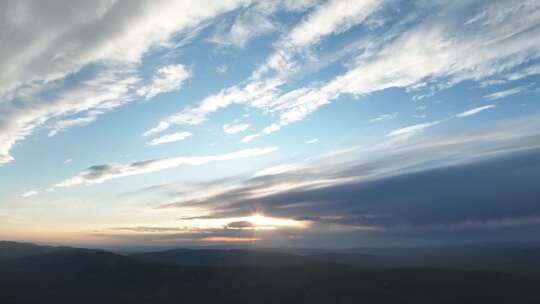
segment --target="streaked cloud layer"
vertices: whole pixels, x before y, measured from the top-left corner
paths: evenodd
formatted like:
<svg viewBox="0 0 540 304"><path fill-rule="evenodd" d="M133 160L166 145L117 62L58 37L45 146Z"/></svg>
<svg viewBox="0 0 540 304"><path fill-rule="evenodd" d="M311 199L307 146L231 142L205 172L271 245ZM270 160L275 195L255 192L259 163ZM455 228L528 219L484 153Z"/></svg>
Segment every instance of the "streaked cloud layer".
<svg viewBox="0 0 540 304"><path fill-rule="evenodd" d="M412 240L442 231L479 230L488 235L514 227L537 227L540 213L532 202L535 191L526 191L540 176L536 169L540 127L540 3L536 1L457 1L237 0L215 1L166 0L150 1L103 0L89 2L56 0L41 4L34 1L13 1L0 4L0 141L0 182L5 188L0 195L0 237L47 239L59 238L92 242L151 242L150 234L168 242L251 242L283 244L291 240L340 246L339 240L359 240L371 233L383 237L409 232ZM510 209L510 202L521 204L519 208Z"/></svg>
<svg viewBox="0 0 540 304"><path fill-rule="evenodd" d="M155 159L140 161L126 165L118 164L95 165L75 176L59 183L54 187L69 187L82 184L90 184L101 183L111 179L128 176L154 172L176 167L183 165L201 165L218 161L226 161L263 155L276 151L276 147L260 148L247 149L220 155L198 156L181 156L159 159Z"/></svg>

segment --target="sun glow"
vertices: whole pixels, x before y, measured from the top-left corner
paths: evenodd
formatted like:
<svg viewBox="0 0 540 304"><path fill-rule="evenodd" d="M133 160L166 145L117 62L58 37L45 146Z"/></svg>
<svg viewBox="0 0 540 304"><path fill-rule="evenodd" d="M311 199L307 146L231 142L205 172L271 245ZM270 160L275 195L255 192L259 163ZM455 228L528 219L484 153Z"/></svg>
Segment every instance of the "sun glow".
<svg viewBox="0 0 540 304"><path fill-rule="evenodd" d="M262 214L257 213L247 217L246 217L241 220L247 221L253 224L255 228L259 227L262 228L267 227L271 228L286 227L296 227L300 228L305 226L305 223L289 219L279 218L275 218L262 215Z"/></svg>

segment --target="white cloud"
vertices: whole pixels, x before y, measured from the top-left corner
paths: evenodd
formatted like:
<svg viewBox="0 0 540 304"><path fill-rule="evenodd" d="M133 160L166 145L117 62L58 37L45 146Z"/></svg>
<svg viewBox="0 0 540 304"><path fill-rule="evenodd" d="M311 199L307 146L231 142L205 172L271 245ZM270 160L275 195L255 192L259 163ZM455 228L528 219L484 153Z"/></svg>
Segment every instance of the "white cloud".
<svg viewBox="0 0 540 304"><path fill-rule="evenodd" d="M53 92L54 96L48 99L31 99L5 102L0 108L0 164L14 160L9 153L15 142L22 140L36 129L49 120L60 117L69 117L54 123L48 136L53 136L68 127L84 124L94 120L96 116L120 106L132 100L130 92L138 80L129 68L123 66L113 71L112 69L102 71L71 88L63 89L58 92ZM72 117L76 115L83 115L78 117Z"/></svg>
<svg viewBox="0 0 540 304"><path fill-rule="evenodd" d="M324 37L341 33L362 22L381 5L382 1L378 0L354 1L332 0L320 6L311 14L290 32L287 40L292 42L295 46L300 47L308 46L316 43Z"/></svg>
<svg viewBox="0 0 540 304"><path fill-rule="evenodd" d="M311 139L307 141L306 140L306 144L313 144L319 141L319 140L318 138L314 138L312 139Z"/></svg>
<svg viewBox="0 0 540 304"><path fill-rule="evenodd" d="M254 38L268 33L277 30L277 28L271 20L269 15L276 11L270 7L263 2L260 2L253 5L249 8L239 13L235 18L233 22L223 22L219 25L217 30L210 39L210 42L226 46L234 46L240 48L244 48L249 41Z"/></svg>
<svg viewBox="0 0 540 304"><path fill-rule="evenodd" d="M260 136L260 134L250 134L252 135L248 135L244 137L241 141L241 143L248 143L255 139L256 138Z"/></svg>
<svg viewBox="0 0 540 304"><path fill-rule="evenodd" d="M199 124L207 120L208 115L220 109L236 103L265 103L273 97L273 94L279 85L283 84L283 81L275 79L270 80L250 83L242 87L233 86L222 90L217 94L207 97L195 108L188 108L178 113L172 115L159 123L157 127L151 129L145 132L145 136L161 132L169 128L171 124L190 125L194 125Z"/></svg>
<svg viewBox="0 0 540 304"><path fill-rule="evenodd" d="M267 135L293 122L299 121L320 107L334 101L344 94L359 96L394 87L408 88L427 87L441 90L464 80L481 80L497 74L507 73L532 60L540 58L540 40L530 38L540 35L540 4L529 2L519 7L507 2L487 2L473 9L470 2L453 2L439 8L440 13L421 19L415 27L404 32L388 32L388 37L393 39L377 39L368 44L349 70L326 84L296 89L292 92L304 92L304 96L297 97L284 107L278 120L263 130ZM468 27L463 26L469 14L476 11L482 12L491 11L478 17L478 21L470 23Z"/></svg>
<svg viewBox="0 0 540 304"><path fill-rule="evenodd" d="M11 18L1 18L0 29L4 47L0 54L0 96L28 83L37 82L43 83L61 79L67 75L76 71L87 64L100 61L111 61L129 63L137 63L141 57L151 46L166 43L173 33L191 28L203 21L223 12L233 10L247 1L199 1L163 0L147 2L117 1L101 0L86 2L77 2L66 0L49 3L44 7L32 0L1 3L0 10Z"/></svg>
<svg viewBox="0 0 540 304"><path fill-rule="evenodd" d="M526 90L528 86L521 86L510 89L501 91L500 91L487 95L483 97L489 100L494 100L507 97L513 95L518 94Z"/></svg>
<svg viewBox="0 0 540 304"><path fill-rule="evenodd" d="M259 79L269 72L274 71L278 72L279 77L283 77L295 70L297 64L294 59L296 55L305 53L311 47L319 42L326 37L344 32L354 26L361 23L371 14L379 8L381 4L380 0L353 1L331 0L319 6L298 24L285 36L279 42L275 52L269 56L264 64L258 67L251 77L254 79Z"/></svg>
<svg viewBox="0 0 540 304"><path fill-rule="evenodd" d="M477 114L478 113L485 110L495 107L495 105L485 105L487 106L483 106L471 109L463 112L457 115L456 116L460 118L466 117Z"/></svg>
<svg viewBox="0 0 540 304"><path fill-rule="evenodd" d="M225 74L228 70L228 66L223 64L224 65L221 65L216 68L216 72L221 75Z"/></svg>
<svg viewBox="0 0 540 304"><path fill-rule="evenodd" d="M404 27L392 27L384 38L371 40L362 47L361 55L356 58L348 71L325 84L299 88L281 95L280 84L264 94L263 101L249 98L238 102L261 108L266 112L279 112L278 120L265 128L262 133L270 134L293 122L300 121L320 107L334 101L344 94L359 96L394 87L417 89L422 88L428 89L431 95L464 80L472 80L481 81L494 75L508 73L525 63L540 57L540 42L530 37L540 30L540 5L532 3L517 6L502 2L486 2L474 7L468 2L454 2L434 5L440 13L422 17L414 26L403 31ZM326 35L336 34L349 25L346 17L333 22L331 18L320 24L332 25L333 30L316 26L316 22L309 23L308 20L324 20L318 14L324 15L323 10L316 9L286 36L283 41L290 40L289 47L278 48L253 74L252 79L255 83L270 71L278 71L277 77L269 79L283 80L286 75L295 69L296 64L293 58L296 50L303 45L315 44ZM357 23L378 8L378 3L366 2L365 11L358 9L358 18L351 18ZM309 24L320 34L310 33L309 26L303 32L304 22ZM230 105L233 102L224 102L211 111ZM197 124L204 121L207 113L198 116ZM419 16L411 15L404 19L414 20ZM463 24L474 17L477 17L464 28ZM335 4L339 7L338 0L321 6ZM418 2L418 9L427 9ZM293 33L306 33L305 37ZM190 111L191 115L200 113ZM356 5L356 1L349 4ZM249 103L253 100L258 103ZM433 10L434 6L427 8Z"/></svg>
<svg viewBox="0 0 540 304"><path fill-rule="evenodd" d="M191 77L191 73L181 64L175 65L168 65L163 67L159 69L153 77L150 83L138 89L137 92L139 95L144 96L146 100L153 98L159 94L174 91L180 89L184 81L190 77Z"/></svg>
<svg viewBox="0 0 540 304"><path fill-rule="evenodd" d="M55 123L52 129L48 134L48 137L52 137L65 130L72 127L85 125L96 120L98 115L102 113L98 111L91 111L87 115L71 119L64 119L59 121Z"/></svg>
<svg viewBox="0 0 540 304"><path fill-rule="evenodd" d="M23 0L14 2L0 2L0 10L10 17L0 18L0 35L3 39L0 57L0 164L14 160L9 152L14 144L33 132L35 128L54 118L99 110L79 117L69 117L56 123L51 132L51 137L67 127L89 123L100 113L130 101L132 97L125 96L137 82L136 67L145 53L153 46L166 44L173 34L186 31L221 13L234 9L248 1L201 1L163 0L144 2L98 0L85 2L64 0L52 2L44 6L34 1ZM36 98L44 89L56 89L67 75L74 75L91 63L109 72L111 79L105 84L87 82L80 86L78 91L68 90L73 98L68 101L64 95L55 100ZM105 81L102 74L98 81ZM121 78L119 70L124 74Z"/></svg>
<svg viewBox="0 0 540 304"><path fill-rule="evenodd" d="M222 126L223 130L225 133L230 135L240 133L245 131L251 126L248 124L237 124L229 125L231 124L226 124Z"/></svg>
<svg viewBox="0 0 540 304"><path fill-rule="evenodd" d="M162 136L154 139L147 143L146 145L153 146L159 145L161 144L175 142L183 140L193 135L189 132L177 132L179 133L175 133Z"/></svg>
<svg viewBox="0 0 540 304"><path fill-rule="evenodd" d="M305 164L297 163L292 163L290 164L285 164L267 168L262 170L258 172L253 175L253 178L265 176L279 175L288 173L301 170L301 169L305 169Z"/></svg>
<svg viewBox="0 0 540 304"><path fill-rule="evenodd" d="M266 148L257 148L241 150L227 154L203 156L183 156L168 158L146 160L128 164L110 164L93 166L75 176L56 184L54 187L69 187L84 184L92 184L101 183L108 180L123 177L155 172L184 165L201 165L213 162L234 160L265 155L278 150L278 147L270 147Z"/></svg>
<svg viewBox="0 0 540 304"><path fill-rule="evenodd" d="M516 80L524 78L528 76L540 74L540 64L536 64L528 67L522 70L507 75L507 79L512 80Z"/></svg>
<svg viewBox="0 0 540 304"><path fill-rule="evenodd" d="M158 124L159 125L155 127L146 131L147 132L143 133L143 136L149 136L154 134L159 133L166 130L170 127L170 124L167 122L163 121Z"/></svg>
<svg viewBox="0 0 540 304"><path fill-rule="evenodd" d="M251 39L276 31L281 31L282 25L274 18L276 13L285 11L298 13L318 4L319 0L303 0L299 1L295 0L276 0L272 1L255 1L250 5L241 10L230 20L225 20L219 23L216 30L208 41L225 46L233 46L239 48L244 48Z"/></svg>
<svg viewBox="0 0 540 304"><path fill-rule="evenodd" d="M279 87L285 83L286 76L294 70L293 54L302 53L325 37L331 35L340 33L361 22L379 7L381 1L364 1L360 2L337 0L333 0L319 6L285 36L281 40L276 47L276 51L267 58L266 62L256 69L248 83L243 86L233 86L222 90L218 93L205 98L196 108L189 108L179 113L175 114L160 122L158 127L149 130L144 134L151 134L163 131L171 124L199 124L205 121L209 114L232 104L245 104L257 108L266 109L271 108L283 101L278 98ZM309 108L295 109L296 114L286 114L284 120L288 123L299 120L311 112ZM305 5L298 5L284 4L289 9L303 9L314 4L308 0ZM270 71L278 71L279 76L262 79L262 76ZM270 131L281 127L277 125L264 131L265 135L272 132Z"/></svg>
<svg viewBox="0 0 540 304"><path fill-rule="evenodd" d="M433 121L433 122L421 124L412 125L410 126L395 130L387 134L387 136L407 136L415 134L425 129L438 124L442 121Z"/></svg>
<svg viewBox="0 0 540 304"><path fill-rule="evenodd" d="M40 192L33 190L29 190L31 191L28 191L20 195L20 196L25 198L37 195Z"/></svg>
<svg viewBox="0 0 540 304"><path fill-rule="evenodd" d="M72 159L67 159L62 163L64 164L68 164L72 162Z"/></svg>
<svg viewBox="0 0 540 304"><path fill-rule="evenodd" d="M375 118L369 120L370 123L380 122L382 121L391 120L397 117L397 113L392 113L394 114L383 114Z"/></svg>

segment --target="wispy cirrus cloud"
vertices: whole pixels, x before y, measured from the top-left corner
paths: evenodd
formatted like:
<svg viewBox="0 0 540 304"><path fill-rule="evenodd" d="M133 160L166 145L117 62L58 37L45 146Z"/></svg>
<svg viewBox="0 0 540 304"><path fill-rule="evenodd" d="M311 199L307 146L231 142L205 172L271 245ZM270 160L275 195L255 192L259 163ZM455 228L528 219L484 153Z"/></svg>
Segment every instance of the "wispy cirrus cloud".
<svg viewBox="0 0 540 304"><path fill-rule="evenodd" d="M432 88L437 91L465 80L480 80L501 73L511 73L513 69L524 63L540 58L540 42L527 38L529 33L538 31L540 8L537 4L529 3L518 8L505 3L495 3L487 2L472 10L469 3L459 3L438 7L443 15L436 14L420 20L417 26L403 32L387 34L396 38L389 42L384 39L368 45L349 70L323 85L307 87L293 90L304 94L297 97L292 105L282 112L278 121L265 128L265 134L272 133L293 122L299 121L319 108L332 102L345 94L359 96L390 88L413 88L417 86ZM460 26L465 21L475 18L466 29ZM487 54L482 51L487 43L490 50ZM458 32L459 41L453 39ZM512 18L504 18L500 16L512 16ZM516 94L518 90L509 93ZM461 58L468 58L465 62Z"/></svg>
<svg viewBox="0 0 540 304"><path fill-rule="evenodd" d="M221 13L232 10L245 3L244 1L197 2L187 6L181 1L168 0L150 3L123 1L94 1L90 3L59 1L42 6L32 1L22 1L0 4L0 11L19 18L3 18L0 22L0 35L5 37L4 45L10 45L0 50L0 144L0 165L14 160L9 153L15 143L24 139L39 127L54 119L60 119L53 126L49 135L53 136L69 127L87 124L95 120L98 115L133 100L135 87L140 87L140 77L136 71L142 57L153 46L166 44L173 35L188 30ZM75 89L69 87L54 100L42 96L43 91L58 91L58 87L69 76L74 79L87 68L102 70L96 77L82 77L84 81L74 84ZM144 90L150 96L157 93L155 85L163 85L170 75L164 70L165 82L160 80L152 84L153 89ZM21 12L41 12L38 14L21 14Z"/></svg>
<svg viewBox="0 0 540 304"><path fill-rule="evenodd" d="M277 11L277 5L272 5L272 3L266 4L263 2L256 2L249 7L241 11L231 20L222 20L216 27L216 29L213 34L208 40L213 43L227 47L233 46L241 49L245 47L248 42L254 38L277 30L278 26L271 20L271 16Z"/></svg>
<svg viewBox="0 0 540 304"><path fill-rule="evenodd" d="M493 93L484 96L485 99L491 100L495 100L499 99L518 94L526 90L528 86L520 86L511 89L500 91Z"/></svg>
<svg viewBox="0 0 540 304"><path fill-rule="evenodd" d="M270 72L277 72L278 77L283 77L290 73L298 68L298 58L295 57L301 56L313 46L321 42L324 38L342 33L356 25L360 24L366 20L370 15L381 7L383 1L377 0L370 0L359 3L355 3L338 0L331 0L318 6L307 16L286 34L279 42L274 53L269 56L266 61L255 70L252 76L253 79L260 79Z"/></svg>
<svg viewBox="0 0 540 304"><path fill-rule="evenodd" d="M276 151L278 147L269 147L267 148L256 148L241 150L235 152L217 155L199 156L181 156L169 158L155 159L141 161L129 164L106 164L93 166L82 172L55 185L56 188L69 187L84 184L86 185L102 183L108 180L123 177L155 172L184 165L201 165L213 162L222 161L228 161L265 155Z"/></svg>
<svg viewBox="0 0 540 304"><path fill-rule="evenodd" d="M384 121L395 119L397 117L397 113L394 113L390 114L381 114L380 116L370 119L369 122L372 123Z"/></svg>
<svg viewBox="0 0 540 304"><path fill-rule="evenodd" d="M95 120L96 116L116 108L132 100L131 93L139 79L129 67L122 66L114 70L110 69L99 72L73 87L50 93L54 97L46 98L38 98L25 100L9 101L0 104L0 164L9 162L14 159L9 153L15 143L24 139L38 128L42 126L48 121L55 119L63 118L53 123L49 136L53 136L69 127L85 124Z"/></svg>
<svg viewBox="0 0 540 304"><path fill-rule="evenodd" d="M82 126L90 123L96 120L98 115L102 114L102 111L90 111L82 116L70 119L63 119L55 123L52 129L48 133L48 137L52 137L63 131L76 126Z"/></svg>
<svg viewBox="0 0 540 304"><path fill-rule="evenodd" d="M432 121L434 122L419 124L413 125L399 129L392 131L386 135L390 137L395 136L409 136L424 130L430 127L438 124L442 122L440 121Z"/></svg>
<svg viewBox="0 0 540 304"><path fill-rule="evenodd" d="M485 105L487 106L483 106L475 108L468 110L456 115L456 117L462 118L465 117L471 116L481 112L495 107L495 105Z"/></svg>
<svg viewBox="0 0 540 304"><path fill-rule="evenodd" d="M150 135L161 132L167 129L172 125L176 124L183 125L196 125L206 121L209 114L233 104L248 103L255 100L262 102L269 99L271 92L275 91L279 85L283 84L283 81L278 79L272 79L268 81L253 82L243 87L234 86L222 90L217 94L207 97L195 108L188 108L178 113L172 115L162 121L155 127L145 132L144 135Z"/></svg>
<svg viewBox="0 0 540 304"><path fill-rule="evenodd" d="M327 36L341 33L362 22L372 13L378 9L381 3L380 1L365 1L358 3L337 0L333 0L318 6L303 20L281 39L277 45L274 53L268 56L267 60L254 71L247 83L226 88L218 93L204 98L196 108L188 108L163 120L155 127L145 132L145 134L152 134L166 130L172 124L185 124L192 125L204 122L209 114L233 104L246 104L255 108L266 109L270 108L281 103L278 98L280 92L279 87L284 84L288 74L295 70L296 61L293 57L301 54ZM262 77L271 72L277 72L277 76ZM266 129L263 133L271 133Z"/></svg>
<svg viewBox="0 0 540 304"><path fill-rule="evenodd" d="M452 44L445 28L464 16L454 14L466 8L459 5L446 7L449 13L444 20L428 18L417 27L403 34L393 42L378 49L370 50L358 58L358 67L337 78L322 87L296 89L292 92L302 92L286 110L282 112L280 119L263 130L265 134L272 133L293 122L299 121L321 106L329 103L343 94L360 95L392 87L408 87L420 83L425 77L431 77L432 81L444 75L451 75L452 80L447 82L446 87L466 79L481 79L499 72L494 65L504 66L507 70L531 59L531 57L524 57L520 62L508 60L508 52L519 54L530 51L538 55L540 46L531 40L527 41L517 38L512 41L501 41L500 29L508 33L525 32L536 26L535 13L539 9L533 4L518 8L503 10L502 4L486 5L486 10L493 10L500 14L522 15L525 20L518 26L513 26L510 19L505 20L490 14L478 14L478 19L470 24L474 27L479 19L486 19L489 27L461 35L460 46ZM491 45L492 51L488 57L475 53L479 48L475 45L486 39L499 42ZM415 43L420 37L426 35L432 36L430 44L424 45ZM467 52L470 60L460 65L453 64L462 57L461 52ZM394 50L417 48L414 54ZM405 61L410 62L412 57L419 63L414 65L399 63ZM511 50L506 47L508 42L515 44L516 48ZM418 55L420 54L434 54L438 57ZM500 60L507 61L506 67ZM388 77L390 70L394 76ZM475 37L481 37L480 41Z"/></svg>
<svg viewBox="0 0 540 304"><path fill-rule="evenodd" d="M40 192L33 190L29 190L31 191L28 191L20 195L21 197L26 198L34 196L38 194Z"/></svg>
<svg viewBox="0 0 540 304"><path fill-rule="evenodd" d="M180 132L161 136L161 137L156 138L147 143L146 145L151 146L161 145L162 144L174 142L181 141L193 135L192 133L185 131L184 132Z"/></svg>
<svg viewBox="0 0 540 304"><path fill-rule="evenodd" d="M252 141L261 135L259 134L249 134L251 135L246 135L246 136L242 138L241 143L246 144L244 143L248 143Z"/></svg>
<svg viewBox="0 0 540 304"><path fill-rule="evenodd" d="M159 68L149 83L141 87L137 90L137 94L144 96L145 99L151 99L159 94L174 91L180 89L184 81L190 77L191 77L191 73L185 66L180 64L174 65L169 65Z"/></svg>
<svg viewBox="0 0 540 304"><path fill-rule="evenodd" d="M240 133L246 131L250 126L250 124L224 124L222 127L223 131L227 134L231 135Z"/></svg>

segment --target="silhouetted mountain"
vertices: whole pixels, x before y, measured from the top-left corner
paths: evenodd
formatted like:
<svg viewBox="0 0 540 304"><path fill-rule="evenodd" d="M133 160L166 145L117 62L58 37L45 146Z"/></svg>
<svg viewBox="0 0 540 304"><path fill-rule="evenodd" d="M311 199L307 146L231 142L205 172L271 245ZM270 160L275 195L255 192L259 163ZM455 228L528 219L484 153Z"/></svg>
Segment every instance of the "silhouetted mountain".
<svg viewBox="0 0 540 304"><path fill-rule="evenodd" d="M40 254L51 252L56 250L60 247L45 246L41 246L29 243L23 243L4 241L0 241L0 261L30 256Z"/></svg>
<svg viewBox="0 0 540 304"><path fill-rule="evenodd" d="M502 243L492 244L448 246L426 246L363 248L351 249L341 252L313 256L323 261L339 262L349 265L366 269L381 268L412 267L434 267L456 269L479 270L494 270L514 274L540 277L540 248L530 247L538 244Z"/></svg>
<svg viewBox="0 0 540 304"><path fill-rule="evenodd" d="M345 253L333 252L331 253L327 253L314 255L310 255L309 258L323 262L329 262L338 264L342 264L351 266L358 267L365 269L388 268L393 268L400 267L399 259L392 257L385 257L374 255L365 254ZM406 265L401 265L401 267L408 266Z"/></svg>
<svg viewBox="0 0 540 304"><path fill-rule="evenodd" d="M540 303L540 280L490 271L472 271L426 268L363 270L351 267L313 267L312 259L294 255L259 252L235 251L209 252L202 250L176 250L150 254L151 257L171 256L177 259L182 256L196 264L202 261L220 266L243 263L252 267L232 267L171 266L161 263L150 263L148 258L123 256L99 250L68 248L58 248L52 251L0 262L0 304L36 303L116 303L323 303L413 303L417 304L428 303ZM215 262L216 256L226 256L221 263ZM264 267L255 267L255 261L262 261ZM283 259L291 259L289 264Z"/></svg>
<svg viewBox="0 0 540 304"><path fill-rule="evenodd" d="M169 265L186 266L238 267L295 267L324 266L328 263L313 259L296 255L278 252L270 252L255 250L233 249L224 250L216 249L176 249L164 251L131 255L139 260Z"/></svg>

